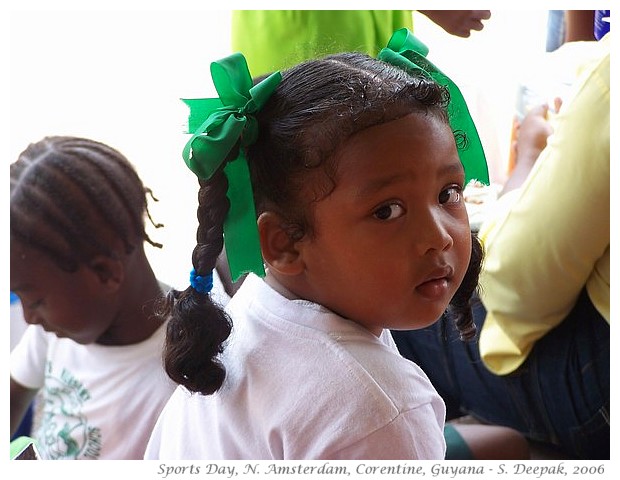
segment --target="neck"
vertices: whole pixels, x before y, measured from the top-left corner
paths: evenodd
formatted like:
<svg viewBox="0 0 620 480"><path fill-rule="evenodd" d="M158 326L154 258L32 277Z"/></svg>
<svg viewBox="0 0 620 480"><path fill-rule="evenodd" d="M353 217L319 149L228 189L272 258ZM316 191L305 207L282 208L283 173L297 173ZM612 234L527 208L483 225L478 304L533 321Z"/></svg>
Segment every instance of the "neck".
<svg viewBox="0 0 620 480"><path fill-rule="evenodd" d="M280 279L278 279L276 275L267 270L266 275L264 281L272 288L281 295L286 298L290 300L294 300L300 298L292 292L286 287L285 287Z"/></svg>
<svg viewBox="0 0 620 480"><path fill-rule="evenodd" d="M126 276L123 287L120 293L118 314L110 328L98 339L97 343L108 345L128 345L138 343L147 339L161 326L162 320L156 313L156 306L163 293L143 250L140 249L129 256L126 266Z"/></svg>

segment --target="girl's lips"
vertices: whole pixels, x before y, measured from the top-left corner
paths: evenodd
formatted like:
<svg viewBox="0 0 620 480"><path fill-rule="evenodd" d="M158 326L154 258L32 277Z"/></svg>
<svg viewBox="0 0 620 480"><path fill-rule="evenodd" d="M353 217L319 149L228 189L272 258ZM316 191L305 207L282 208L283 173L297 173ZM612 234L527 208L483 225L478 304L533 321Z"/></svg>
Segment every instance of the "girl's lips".
<svg viewBox="0 0 620 480"><path fill-rule="evenodd" d="M416 286L416 291L422 296L432 301L436 301L443 300L449 292L449 282L453 274L453 269L448 266L438 268L428 275L423 282Z"/></svg>
<svg viewBox="0 0 620 480"><path fill-rule="evenodd" d="M422 296L429 300L436 301L444 299L448 292L448 285L449 283L447 277L442 277L424 282L416 287L416 291Z"/></svg>

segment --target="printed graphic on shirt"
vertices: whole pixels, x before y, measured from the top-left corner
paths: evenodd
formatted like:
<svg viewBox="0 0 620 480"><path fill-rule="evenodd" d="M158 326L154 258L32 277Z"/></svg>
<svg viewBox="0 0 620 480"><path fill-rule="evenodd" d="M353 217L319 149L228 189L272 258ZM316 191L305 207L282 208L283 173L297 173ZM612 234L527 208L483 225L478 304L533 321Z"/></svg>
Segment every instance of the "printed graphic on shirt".
<svg viewBox="0 0 620 480"><path fill-rule="evenodd" d="M41 409L41 424L35 436L39 443L40 449L46 459L96 459L100 456L102 439L100 428L88 425L88 419L83 413L85 403L90 399L90 393L78 379L65 369L57 376L48 361L43 399L44 403Z"/></svg>

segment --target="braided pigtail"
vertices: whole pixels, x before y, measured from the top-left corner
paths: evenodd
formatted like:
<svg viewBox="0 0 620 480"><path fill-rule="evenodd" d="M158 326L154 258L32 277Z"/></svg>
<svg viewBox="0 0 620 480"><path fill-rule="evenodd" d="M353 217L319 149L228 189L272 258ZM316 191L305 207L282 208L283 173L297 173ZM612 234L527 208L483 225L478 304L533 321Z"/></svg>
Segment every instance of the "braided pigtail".
<svg viewBox="0 0 620 480"><path fill-rule="evenodd" d="M244 147L254 143L258 135L258 126L255 115L280 82L281 76L278 72L254 86L244 57L238 53L225 59L211 64L212 79L220 98L183 100L189 107L188 129L192 134L183 151L183 158L187 167L199 178L197 244L192 253L193 268L190 275L190 286L183 292L173 291L168 295L163 314L170 314L164 350L164 365L169 377L192 392L211 395L223 385L226 373L220 357L232 329L232 321L222 308L213 302L210 295L213 284L213 272L225 241L232 281L251 271L264 276L264 268L260 247L252 189Z"/></svg>
<svg viewBox="0 0 620 480"><path fill-rule="evenodd" d="M226 195L228 185L226 177L221 169L208 180L199 179L198 214L197 244L193 251L192 258L194 273L191 286L182 292L173 290L168 295L166 303L170 319L168 323L164 359L165 369L170 378L193 392L198 392L204 395L212 394L220 388L225 378L225 370L217 357L223 352L223 345L230 334L232 326L231 320L221 307L212 301L208 291L212 285L212 272L223 246L223 224L229 209L229 202Z"/></svg>
<svg viewBox="0 0 620 480"><path fill-rule="evenodd" d="M471 299L478 286L478 280L482 265L483 257L483 247L476 234L472 232L472 251L469 264L463 281L451 301L448 307L448 312L460 334L460 338L465 341L472 340L476 334L476 326L474 322L471 304Z"/></svg>

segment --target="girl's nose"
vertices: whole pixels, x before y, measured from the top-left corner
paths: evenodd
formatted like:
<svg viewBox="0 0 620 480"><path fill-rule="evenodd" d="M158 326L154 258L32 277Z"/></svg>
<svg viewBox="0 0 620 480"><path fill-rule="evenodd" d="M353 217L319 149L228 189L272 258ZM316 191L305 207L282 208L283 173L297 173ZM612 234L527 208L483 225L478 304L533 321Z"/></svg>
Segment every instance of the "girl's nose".
<svg viewBox="0 0 620 480"><path fill-rule="evenodd" d="M452 247L454 241L452 236L449 231L447 224L442 219L441 214L431 209L425 213L423 218L419 219L415 234L415 243L417 251L421 255L425 255L429 253L444 251Z"/></svg>

